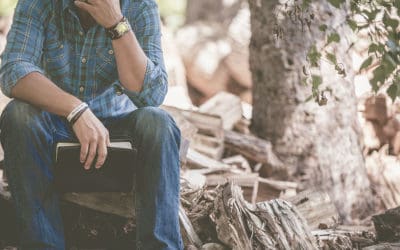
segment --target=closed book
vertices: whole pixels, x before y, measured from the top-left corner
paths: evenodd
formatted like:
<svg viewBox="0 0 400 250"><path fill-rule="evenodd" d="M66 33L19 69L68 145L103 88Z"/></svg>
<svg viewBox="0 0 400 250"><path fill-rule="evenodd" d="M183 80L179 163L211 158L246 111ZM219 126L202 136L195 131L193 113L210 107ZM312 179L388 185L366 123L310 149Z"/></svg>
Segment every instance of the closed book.
<svg viewBox="0 0 400 250"><path fill-rule="evenodd" d="M80 155L81 145L77 142L60 142L56 144L54 155L55 164L54 169L54 177L55 185L59 192L128 192L132 191L133 186L136 150L130 140L119 140L117 141L111 141L111 144L108 148L107 157L102 167L97 169L95 168L96 158L94 160L89 170L85 169L80 161Z"/></svg>

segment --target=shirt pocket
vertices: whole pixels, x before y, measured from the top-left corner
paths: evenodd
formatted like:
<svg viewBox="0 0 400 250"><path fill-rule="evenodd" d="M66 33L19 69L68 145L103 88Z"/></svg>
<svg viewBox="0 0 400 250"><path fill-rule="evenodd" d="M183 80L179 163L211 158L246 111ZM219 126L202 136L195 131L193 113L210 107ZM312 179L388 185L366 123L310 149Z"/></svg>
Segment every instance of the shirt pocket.
<svg viewBox="0 0 400 250"><path fill-rule="evenodd" d="M68 46L62 42L56 39L45 42L43 49L43 62L45 71L49 75L52 80L58 80L63 79L69 76L70 70L69 53Z"/></svg>
<svg viewBox="0 0 400 250"><path fill-rule="evenodd" d="M117 80L118 80L118 75L116 62L114 54L114 50L110 48L97 48L96 51L96 66L95 71L96 73L95 78L97 83L101 85L108 85Z"/></svg>

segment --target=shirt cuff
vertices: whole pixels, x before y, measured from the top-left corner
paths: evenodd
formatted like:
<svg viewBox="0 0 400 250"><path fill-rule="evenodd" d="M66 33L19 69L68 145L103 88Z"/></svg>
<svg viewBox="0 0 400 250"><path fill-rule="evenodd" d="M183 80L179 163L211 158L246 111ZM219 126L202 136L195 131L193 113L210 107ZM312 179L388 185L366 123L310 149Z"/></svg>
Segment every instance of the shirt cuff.
<svg viewBox="0 0 400 250"><path fill-rule="evenodd" d="M21 62L16 62L10 65L6 65L3 67L5 67L0 74L1 87L2 93L8 97L11 97L11 92L12 88L16 85L19 80L23 78L29 74L33 72L38 72L44 75L44 71L40 68L33 64L29 62L23 61L19 61Z"/></svg>
<svg viewBox="0 0 400 250"><path fill-rule="evenodd" d="M120 89L120 91L128 96L134 104L138 107L152 106L152 105L149 101L149 96L148 90L151 89L151 84L152 86L153 79L152 75L155 67L155 65L151 60L147 58L147 62L145 74L142 89L140 92L132 91L125 88L122 85L119 81L115 84L116 87Z"/></svg>

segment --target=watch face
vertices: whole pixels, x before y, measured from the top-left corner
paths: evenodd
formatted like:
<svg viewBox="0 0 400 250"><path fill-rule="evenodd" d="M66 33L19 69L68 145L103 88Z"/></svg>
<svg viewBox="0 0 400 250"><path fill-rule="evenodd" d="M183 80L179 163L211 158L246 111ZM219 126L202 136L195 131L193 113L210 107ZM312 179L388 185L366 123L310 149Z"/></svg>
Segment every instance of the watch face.
<svg viewBox="0 0 400 250"><path fill-rule="evenodd" d="M129 30L129 27L127 23L125 22L121 22L123 23L118 24L116 28L114 29L120 34L122 34Z"/></svg>

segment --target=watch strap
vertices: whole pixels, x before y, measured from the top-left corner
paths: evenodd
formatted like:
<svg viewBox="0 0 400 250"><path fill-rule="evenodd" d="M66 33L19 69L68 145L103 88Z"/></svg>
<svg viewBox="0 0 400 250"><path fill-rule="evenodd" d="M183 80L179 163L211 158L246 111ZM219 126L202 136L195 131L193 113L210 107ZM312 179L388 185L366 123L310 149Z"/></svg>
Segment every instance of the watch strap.
<svg viewBox="0 0 400 250"><path fill-rule="evenodd" d="M111 27L105 29L106 31L107 36L111 38L113 40L117 39L121 37L126 33L131 30L131 27L126 17L123 17L118 23ZM121 28L122 26L122 30Z"/></svg>

